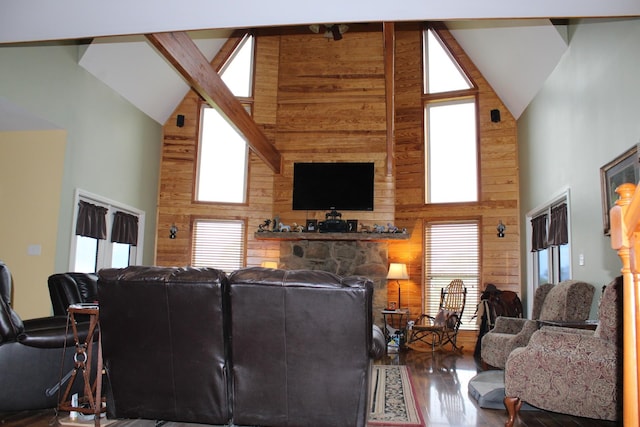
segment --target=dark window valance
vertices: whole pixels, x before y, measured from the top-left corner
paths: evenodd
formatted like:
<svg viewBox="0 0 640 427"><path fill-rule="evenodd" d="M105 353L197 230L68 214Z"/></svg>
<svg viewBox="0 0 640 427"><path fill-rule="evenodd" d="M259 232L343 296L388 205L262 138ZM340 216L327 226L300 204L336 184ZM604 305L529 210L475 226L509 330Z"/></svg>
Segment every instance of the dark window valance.
<svg viewBox="0 0 640 427"><path fill-rule="evenodd" d="M565 203L563 203L551 209L551 217L549 227L549 231L548 244L551 246L557 246L569 243L568 242L567 206Z"/></svg>
<svg viewBox="0 0 640 427"><path fill-rule="evenodd" d="M543 214L538 216L531 219L532 229L532 252L543 250L547 248L547 214Z"/></svg>
<svg viewBox="0 0 640 427"><path fill-rule="evenodd" d="M99 206L80 200L79 203L79 207L76 226L76 235L84 236L99 239L106 239L107 235L106 230L106 219L107 207Z"/></svg>
<svg viewBox="0 0 640 427"><path fill-rule="evenodd" d="M124 212L116 211L114 215L114 218L112 230L111 241L114 242L128 244L135 246L137 245L138 235L138 217Z"/></svg>

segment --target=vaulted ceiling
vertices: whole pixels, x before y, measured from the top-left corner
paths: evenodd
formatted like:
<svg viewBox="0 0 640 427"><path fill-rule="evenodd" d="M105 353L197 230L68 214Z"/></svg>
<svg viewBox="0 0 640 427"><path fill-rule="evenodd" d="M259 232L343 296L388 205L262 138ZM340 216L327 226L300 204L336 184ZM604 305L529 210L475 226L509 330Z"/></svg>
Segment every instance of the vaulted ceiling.
<svg viewBox="0 0 640 427"><path fill-rule="evenodd" d="M348 2L333 0L311 3L288 0L267 1L251 0L224 5L208 0L151 0L95 2L78 2L74 0L22 0L18 2L3 2L0 6L0 44L49 40L93 39L80 56L80 65L100 79L156 121L163 124L189 89L183 78L153 48L143 34L171 31L187 31L206 58L211 60L233 29L270 26L305 25L312 23L341 23L444 20L452 33L496 91L512 114L518 118L554 68L568 47L567 27L550 18L559 18L590 17L620 17L640 15L640 3L636 0L579 0L520 2L509 0L453 0L445 2L434 0L404 0L398 3L384 0L352 0ZM0 108L7 109L7 102L0 104Z"/></svg>

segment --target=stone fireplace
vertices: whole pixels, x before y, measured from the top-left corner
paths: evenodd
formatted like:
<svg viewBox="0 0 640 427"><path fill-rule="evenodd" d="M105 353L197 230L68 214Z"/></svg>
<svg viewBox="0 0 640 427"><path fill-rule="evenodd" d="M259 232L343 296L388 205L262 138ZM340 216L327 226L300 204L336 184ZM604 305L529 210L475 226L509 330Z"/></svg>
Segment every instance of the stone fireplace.
<svg viewBox="0 0 640 427"><path fill-rule="evenodd" d="M321 270L344 276L363 276L372 280L374 284L373 312L375 324L383 324L380 312L387 304L387 282L386 278L388 266L388 244L384 241L352 240L282 240L280 244L280 267L286 269L298 269Z"/></svg>

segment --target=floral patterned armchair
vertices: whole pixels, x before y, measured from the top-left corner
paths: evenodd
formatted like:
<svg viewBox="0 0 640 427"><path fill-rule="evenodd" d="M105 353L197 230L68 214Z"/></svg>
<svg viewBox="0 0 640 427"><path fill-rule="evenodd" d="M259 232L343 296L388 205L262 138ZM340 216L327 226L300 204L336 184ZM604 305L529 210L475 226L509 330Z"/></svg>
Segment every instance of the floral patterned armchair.
<svg viewBox="0 0 640 427"><path fill-rule="evenodd" d="M622 277L619 277L605 288L599 307L599 323L597 329L593 331L545 326L533 334L528 345L514 350L508 357L505 370L505 403L510 417L507 426L512 426L522 401L545 410L590 418L615 421L620 419L622 406L621 392L622 388Z"/></svg>
<svg viewBox="0 0 640 427"><path fill-rule="evenodd" d="M493 329L482 337L481 348L482 363L497 368L504 369L509 354L516 348L526 346L531 336L538 328L537 320L560 321L582 321L588 319L591 308L595 287L589 283L567 280L556 285L550 284L543 284L536 289L533 306L532 319L501 317L497 318Z"/></svg>

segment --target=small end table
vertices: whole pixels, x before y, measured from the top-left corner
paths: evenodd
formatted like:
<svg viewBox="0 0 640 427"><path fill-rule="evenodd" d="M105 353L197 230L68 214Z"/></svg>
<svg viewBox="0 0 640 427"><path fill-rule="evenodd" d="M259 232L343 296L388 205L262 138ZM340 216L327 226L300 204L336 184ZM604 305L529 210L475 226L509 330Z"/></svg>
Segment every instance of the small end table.
<svg viewBox="0 0 640 427"><path fill-rule="evenodd" d="M100 414L107 410L103 404L105 400L102 396L102 376L103 372L101 338L99 324L99 307L97 303L93 304L81 303L69 305L68 310L67 326L71 326L73 333L75 345L74 361L75 365L68 384L58 406L59 410L78 412L84 414L94 414L94 426L100 426ZM84 382L84 396L78 400L78 404L73 404L69 397L73 385L77 377L78 372L81 372L81 377ZM85 315L89 317L89 329L85 342L80 342L75 315ZM96 338L98 343L97 366L96 375L92 384L91 379L93 343Z"/></svg>
<svg viewBox="0 0 640 427"><path fill-rule="evenodd" d="M382 310L381 312L383 317L384 327L383 331L385 338L385 348L393 335L400 335L401 339L398 347L403 347L404 343L404 337L406 333L406 327L410 314L409 308L404 309L388 310Z"/></svg>

